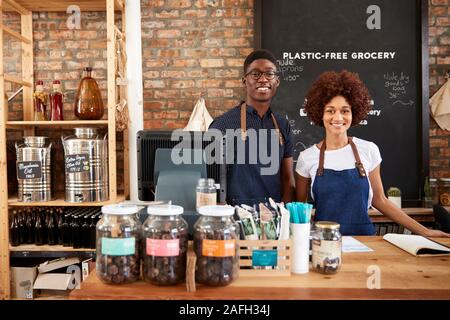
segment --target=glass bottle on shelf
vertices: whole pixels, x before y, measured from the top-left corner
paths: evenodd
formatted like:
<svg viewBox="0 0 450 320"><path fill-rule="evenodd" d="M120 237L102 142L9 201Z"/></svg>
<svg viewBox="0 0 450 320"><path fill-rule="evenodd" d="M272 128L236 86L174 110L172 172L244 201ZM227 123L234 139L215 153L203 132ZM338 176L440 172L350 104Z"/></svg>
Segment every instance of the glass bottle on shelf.
<svg viewBox="0 0 450 320"><path fill-rule="evenodd" d="M34 102L34 120L37 121L46 121L48 120L46 112L46 101L47 99L45 91L44 93L43 81L39 79L36 83L36 88L33 96Z"/></svg>
<svg viewBox="0 0 450 320"><path fill-rule="evenodd" d="M96 81L91 76L92 68L87 66L84 70L85 74L80 83L78 89L77 94L75 100L75 116L82 120L98 120L102 118L104 110L101 94Z"/></svg>
<svg viewBox="0 0 450 320"><path fill-rule="evenodd" d="M51 109L50 120L53 121L60 121L64 120L63 115L63 95L60 89L61 85L59 80L54 80L53 83L53 90L50 94L49 97L50 111Z"/></svg>
<svg viewBox="0 0 450 320"><path fill-rule="evenodd" d="M20 231L20 227L18 221L18 215L16 211L14 211L10 225L10 242L11 246L16 246L20 245L20 234L19 236Z"/></svg>

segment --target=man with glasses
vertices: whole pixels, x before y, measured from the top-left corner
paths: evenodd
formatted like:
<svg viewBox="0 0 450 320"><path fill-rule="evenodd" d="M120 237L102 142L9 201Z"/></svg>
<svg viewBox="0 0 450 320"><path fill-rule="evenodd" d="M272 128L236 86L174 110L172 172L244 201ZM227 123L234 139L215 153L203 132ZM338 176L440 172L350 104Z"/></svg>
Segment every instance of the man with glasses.
<svg viewBox="0 0 450 320"><path fill-rule="evenodd" d="M269 197L278 202L282 201L289 202L294 198L293 153L292 134L288 120L271 111L271 102L280 83L277 73L276 60L272 53L266 50L255 50L246 57L244 64L244 74L242 81L246 89L246 100L214 120L208 129L218 129L226 136L227 146L227 203L233 205L244 204L251 205L267 201Z"/></svg>

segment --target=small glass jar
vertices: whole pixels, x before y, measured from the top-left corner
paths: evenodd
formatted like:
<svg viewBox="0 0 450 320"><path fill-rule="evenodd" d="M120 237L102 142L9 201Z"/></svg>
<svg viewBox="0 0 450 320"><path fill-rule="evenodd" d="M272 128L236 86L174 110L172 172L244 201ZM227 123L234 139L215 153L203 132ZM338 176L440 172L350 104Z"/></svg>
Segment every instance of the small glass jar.
<svg viewBox="0 0 450 320"><path fill-rule="evenodd" d="M200 216L194 226L194 251L197 258L195 278L197 282L211 286L225 286L233 282L238 277L239 267L238 247L237 242L239 238L239 227L233 218L234 210L233 206L220 206L205 206L198 209Z"/></svg>
<svg viewBox="0 0 450 320"><path fill-rule="evenodd" d="M198 210L200 207L210 205L216 205L217 198L217 194L214 179L209 178L209 179L208 179L203 178L199 179L198 184L196 190L196 209Z"/></svg>
<svg viewBox="0 0 450 320"><path fill-rule="evenodd" d="M186 262L188 246L188 224L180 215L184 212L183 207L172 205L162 205L160 206L149 206L147 209L149 216L143 224L143 278L153 284L158 285L174 285L184 281L186 273Z"/></svg>
<svg viewBox="0 0 450 320"><path fill-rule="evenodd" d="M340 225L338 223L326 221L320 221L315 223L315 228L312 234L312 266L315 271L325 274L336 274L340 268L342 261L342 238L339 229Z"/></svg>
<svg viewBox="0 0 450 320"><path fill-rule="evenodd" d="M97 228L96 237L97 241L96 252L96 272L98 277L104 282L110 284L117 284L130 283L139 279L140 275L140 259L139 252L141 225L137 219L136 214L139 210L137 206L131 205L121 205L114 204L102 207L102 217L97 224Z"/></svg>
<svg viewBox="0 0 450 320"><path fill-rule="evenodd" d="M431 194L431 201L432 203L431 208L432 206L432 205L440 203L439 202L438 183L437 179L435 178L430 178L429 181L430 190Z"/></svg>
<svg viewBox="0 0 450 320"><path fill-rule="evenodd" d="M450 178L440 178L438 183L439 195L439 201L440 205L445 206L450 206Z"/></svg>

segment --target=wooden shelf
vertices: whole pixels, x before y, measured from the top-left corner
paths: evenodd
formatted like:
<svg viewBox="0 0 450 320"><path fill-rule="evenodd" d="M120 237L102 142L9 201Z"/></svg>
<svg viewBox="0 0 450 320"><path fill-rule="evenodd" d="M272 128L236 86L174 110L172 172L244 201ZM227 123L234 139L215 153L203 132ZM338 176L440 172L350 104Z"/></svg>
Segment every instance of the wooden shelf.
<svg viewBox="0 0 450 320"><path fill-rule="evenodd" d="M12 128L35 127L63 127L84 126L95 126L99 125L108 126L108 120L69 120L67 121L6 121L6 128Z"/></svg>
<svg viewBox="0 0 450 320"><path fill-rule="evenodd" d="M44 202L21 202L16 199L18 198L10 198L8 201L8 205L11 206L21 207L36 206L78 206L82 207L91 206L102 206L115 203L121 202L125 200L125 195L117 195L117 200L112 200L101 202L88 202L76 203L66 202L61 196L55 200Z"/></svg>
<svg viewBox="0 0 450 320"><path fill-rule="evenodd" d="M46 1L38 0L16 0L15 2L20 5L24 8L31 11L36 12L66 12L67 8L71 5L78 5L81 11L105 11L105 6L106 0L45 0ZM123 0L116 0L115 10L122 10L123 6L122 7ZM15 11L7 2L3 2L5 7L4 11Z"/></svg>
<svg viewBox="0 0 450 320"><path fill-rule="evenodd" d="M46 245L24 244L26 245L14 246L9 245L10 256L14 258L52 258L65 257L76 256L86 258L94 258L96 253L96 249L82 248L76 249L72 247L68 247L60 245Z"/></svg>
<svg viewBox="0 0 450 320"><path fill-rule="evenodd" d="M80 248L76 249L72 247L68 247L60 245L43 245L27 244L23 244L25 245L13 246L10 245L10 251L43 251L64 252L72 252L87 251L85 252L95 251L95 249L85 248Z"/></svg>

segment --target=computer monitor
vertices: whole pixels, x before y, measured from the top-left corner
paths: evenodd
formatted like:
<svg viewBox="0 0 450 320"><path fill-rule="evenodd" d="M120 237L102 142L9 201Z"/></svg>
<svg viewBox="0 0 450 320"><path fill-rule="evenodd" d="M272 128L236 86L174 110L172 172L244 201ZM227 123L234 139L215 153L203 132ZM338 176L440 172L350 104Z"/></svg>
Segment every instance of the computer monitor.
<svg viewBox="0 0 450 320"><path fill-rule="evenodd" d="M142 130L137 133L137 158L138 164L137 168L138 174L138 194L139 200L146 201L154 201L158 174L155 175L155 163L157 150L162 149L170 149L179 148L183 138L178 135L178 137L172 135L172 131L164 131ZM220 185L217 196L217 203L226 203L226 166L223 161L211 161L211 157L217 159L216 154L218 151L222 156L224 147L223 140L215 141L213 136L211 140L206 139L203 132L189 132L187 131L183 133L189 135L189 146L184 142L183 148L188 146L192 149L199 149L203 150L212 143L214 143L216 153L209 154L209 152L205 152L206 161L206 172L207 178L213 178L216 184ZM179 164L188 170L200 170L199 168L188 164Z"/></svg>

